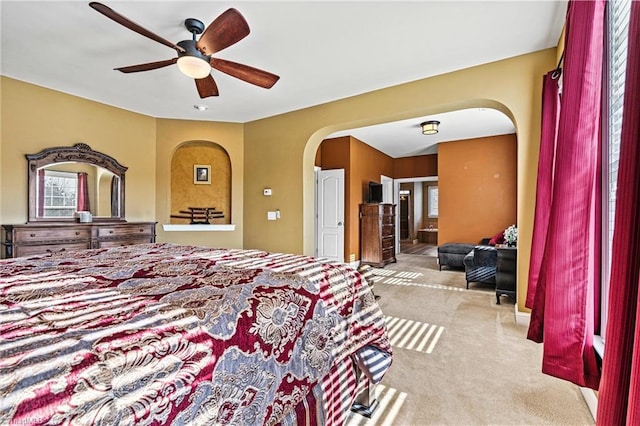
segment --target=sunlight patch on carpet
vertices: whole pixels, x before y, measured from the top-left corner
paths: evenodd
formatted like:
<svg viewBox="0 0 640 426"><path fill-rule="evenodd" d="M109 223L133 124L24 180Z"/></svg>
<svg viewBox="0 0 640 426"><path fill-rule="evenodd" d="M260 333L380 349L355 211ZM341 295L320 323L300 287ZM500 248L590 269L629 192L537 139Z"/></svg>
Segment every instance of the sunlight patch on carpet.
<svg viewBox="0 0 640 426"><path fill-rule="evenodd" d="M423 274L418 272L413 272L399 271L380 269L375 269L369 277L370 282L379 283L401 285L414 285L413 280L419 278L423 276Z"/></svg>
<svg viewBox="0 0 640 426"><path fill-rule="evenodd" d="M387 316L385 317L389 339L392 346L394 347L428 353L432 353L444 330L445 327L416 321Z"/></svg>
<svg viewBox="0 0 640 426"><path fill-rule="evenodd" d="M456 291L466 291L465 288L456 287L437 284L432 284L418 283L412 280L422 277L424 275L418 272L398 271L387 269L375 269L367 278L370 283L379 283L391 285L424 287L434 289Z"/></svg>
<svg viewBox="0 0 640 426"><path fill-rule="evenodd" d="M345 426L395 425L395 420L407 397L407 394L390 387L386 387L379 383L374 390L374 396L377 400L379 404L377 408L369 419L359 414L351 413L346 419Z"/></svg>

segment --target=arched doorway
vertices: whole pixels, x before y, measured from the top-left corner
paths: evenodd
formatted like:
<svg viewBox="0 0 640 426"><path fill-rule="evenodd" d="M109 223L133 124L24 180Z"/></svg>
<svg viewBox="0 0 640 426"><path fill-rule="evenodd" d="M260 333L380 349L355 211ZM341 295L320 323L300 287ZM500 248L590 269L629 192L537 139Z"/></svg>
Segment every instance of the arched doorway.
<svg viewBox="0 0 640 426"><path fill-rule="evenodd" d="M326 138L338 135L350 134L353 130L337 130L334 125L320 130L313 135L309 140L305 148L304 161L305 165L304 170L303 182L304 196L304 218L315 217L313 209L314 192L314 185L309 185L307 180L309 176L308 172L313 170L313 165L307 164L311 158L315 158L316 151L322 141ZM516 140L515 127L512 120L512 116L504 106L491 101L469 101L469 105L475 108L492 109L499 113L509 124ZM305 253L313 254L315 246L313 224L305 220L304 225L304 245ZM517 174L515 170L511 175L511 187L513 191L510 199L513 205L513 217L512 222L516 222L517 198ZM517 164L517 145L513 151L513 157L509 160L513 165ZM424 116L417 116L410 121L419 122ZM417 229L420 229L417 224L414 228L414 237L417 237ZM468 127L472 129L476 127L474 123L470 123ZM419 178L425 178L417 173L414 177ZM401 228L397 222L398 236ZM395 196L396 204L398 201L397 190ZM485 135L478 130L479 137ZM491 158L486 158L487 162L491 164ZM350 225L357 228L357 222ZM447 111L444 106L441 111ZM442 112L438 112L438 114L447 114ZM474 137L466 135L465 138L470 137ZM451 111L452 114L457 111Z"/></svg>

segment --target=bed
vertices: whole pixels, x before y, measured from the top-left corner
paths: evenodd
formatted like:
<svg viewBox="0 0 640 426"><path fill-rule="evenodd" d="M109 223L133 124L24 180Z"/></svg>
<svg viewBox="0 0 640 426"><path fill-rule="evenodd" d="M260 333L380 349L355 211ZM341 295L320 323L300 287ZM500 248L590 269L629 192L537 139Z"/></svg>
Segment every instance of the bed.
<svg viewBox="0 0 640 426"><path fill-rule="evenodd" d="M305 256L270 253L256 250L220 249L161 243L155 243L4 260L0 261L0 424L45 424L60 425L93 424L143 425L282 424L342 424L357 394L380 381L393 360L382 314L364 277L347 266Z"/></svg>

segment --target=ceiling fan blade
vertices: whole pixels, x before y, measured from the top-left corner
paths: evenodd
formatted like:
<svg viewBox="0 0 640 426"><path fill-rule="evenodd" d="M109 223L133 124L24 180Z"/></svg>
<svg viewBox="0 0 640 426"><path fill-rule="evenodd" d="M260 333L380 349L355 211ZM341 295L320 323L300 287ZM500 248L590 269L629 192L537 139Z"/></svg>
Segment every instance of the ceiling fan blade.
<svg viewBox="0 0 640 426"><path fill-rule="evenodd" d="M154 62L135 65L117 68L114 69L126 73L131 73L136 72L147 71L156 69L168 66L177 63L177 57L172 59Z"/></svg>
<svg viewBox="0 0 640 426"><path fill-rule="evenodd" d="M210 63L212 67L220 71L244 81L265 88L270 88L278 81L280 77L276 75L256 68L226 60L215 58L211 58Z"/></svg>
<svg viewBox="0 0 640 426"><path fill-rule="evenodd" d="M97 2L90 2L89 6L100 13L131 30L140 34L150 39L172 48L179 52L183 52L186 50L167 40L144 28L138 24L130 20L107 6Z"/></svg>
<svg viewBox="0 0 640 426"><path fill-rule="evenodd" d="M219 96L218 88L212 76L210 75L206 77L201 79L194 79L196 84L197 89L200 96L200 98L204 98L212 96Z"/></svg>
<svg viewBox="0 0 640 426"><path fill-rule="evenodd" d="M203 54L208 55L218 52L236 43L248 35L250 32L249 26L243 16L235 8L230 8L215 19L205 30L198 41L196 46Z"/></svg>

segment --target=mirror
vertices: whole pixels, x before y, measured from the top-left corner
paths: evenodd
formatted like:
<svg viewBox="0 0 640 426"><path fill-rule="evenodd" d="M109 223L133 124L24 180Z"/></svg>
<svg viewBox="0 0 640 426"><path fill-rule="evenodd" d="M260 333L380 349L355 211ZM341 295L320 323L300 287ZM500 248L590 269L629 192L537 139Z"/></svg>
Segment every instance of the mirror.
<svg viewBox="0 0 640 426"><path fill-rule="evenodd" d="M29 221L76 221L78 211L89 211L95 220L125 220L124 197L124 179L127 168L108 155L93 150L88 145L80 143L70 147L58 147L46 149L36 154L27 154L28 167L29 205Z"/></svg>

